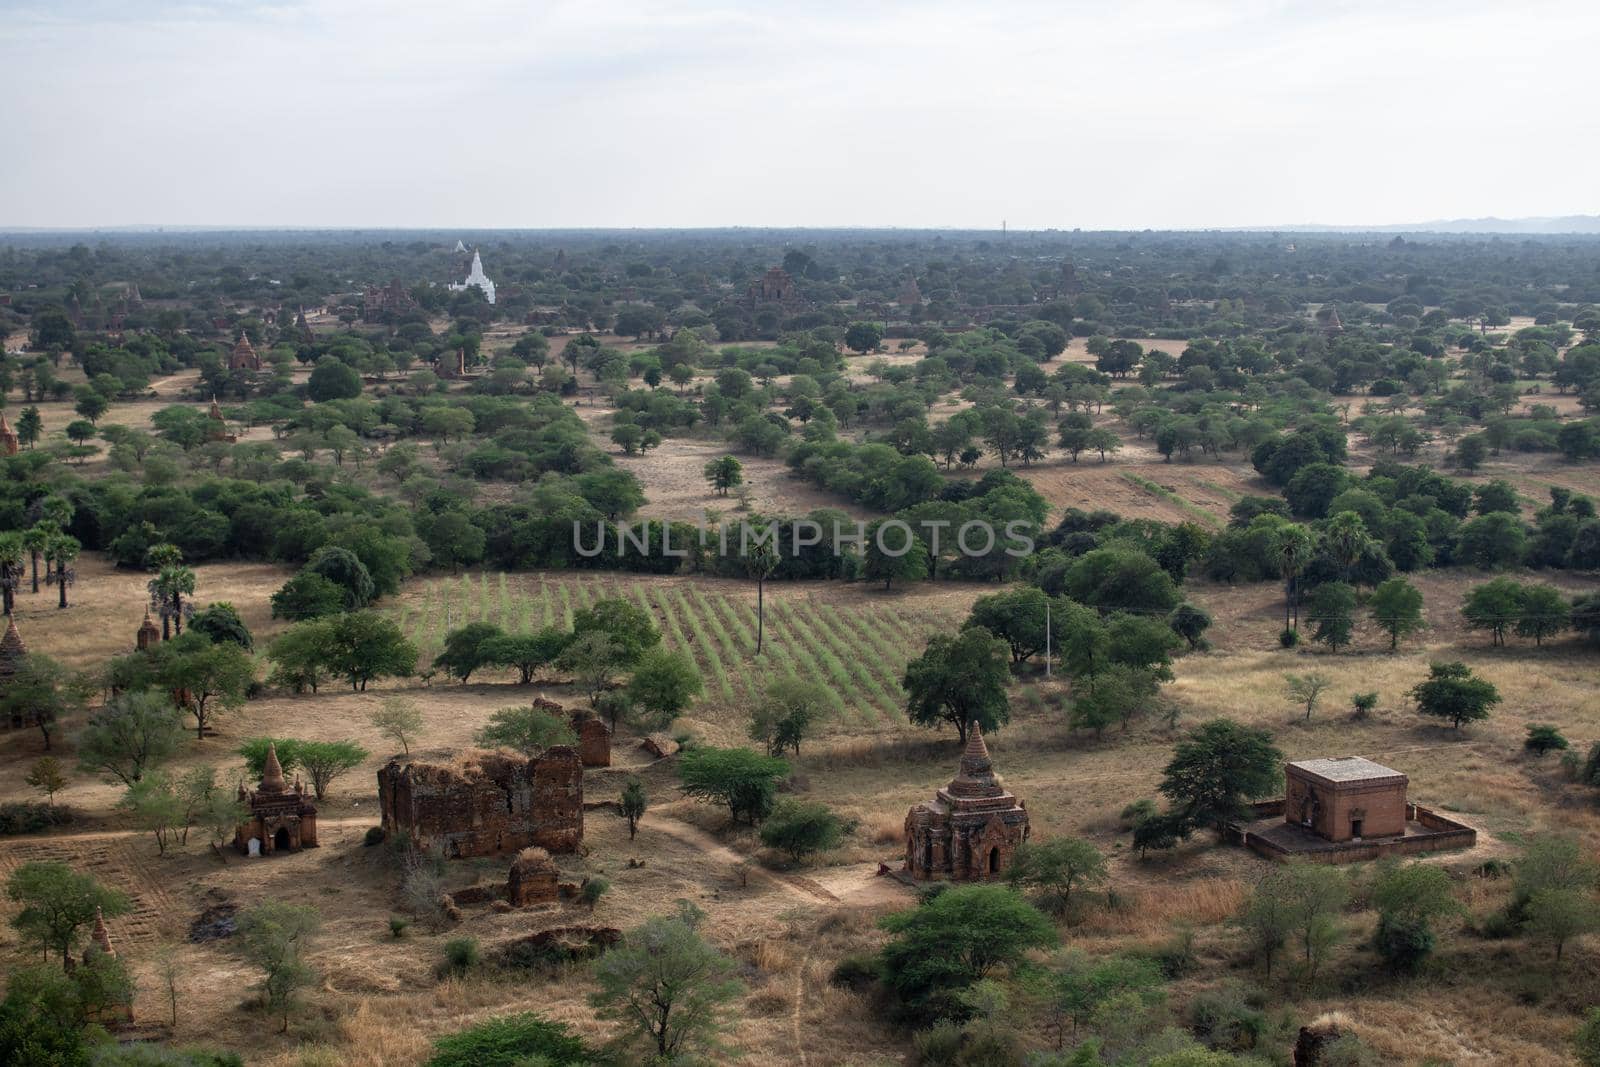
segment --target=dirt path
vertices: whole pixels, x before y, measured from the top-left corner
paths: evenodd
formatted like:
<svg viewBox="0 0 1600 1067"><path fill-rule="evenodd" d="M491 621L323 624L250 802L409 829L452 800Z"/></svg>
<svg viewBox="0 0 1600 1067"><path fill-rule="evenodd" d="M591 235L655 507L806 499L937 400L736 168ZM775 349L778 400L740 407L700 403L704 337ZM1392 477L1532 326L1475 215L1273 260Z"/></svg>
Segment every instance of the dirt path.
<svg viewBox="0 0 1600 1067"><path fill-rule="evenodd" d="M787 891L808 904L837 904L840 900L837 896L808 878L784 875L764 869L725 845L709 834L692 825L677 819L648 811L641 821L641 825L661 832L697 849L706 857L724 863L732 869L748 862L751 876Z"/></svg>

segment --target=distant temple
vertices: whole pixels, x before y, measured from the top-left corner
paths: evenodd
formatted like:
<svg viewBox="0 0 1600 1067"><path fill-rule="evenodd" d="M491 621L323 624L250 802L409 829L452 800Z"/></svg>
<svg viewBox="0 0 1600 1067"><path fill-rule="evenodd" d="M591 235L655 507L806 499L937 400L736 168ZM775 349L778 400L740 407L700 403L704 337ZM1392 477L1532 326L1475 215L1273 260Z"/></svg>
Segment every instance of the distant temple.
<svg viewBox="0 0 1600 1067"><path fill-rule="evenodd" d="M458 292L474 286L482 290L487 302L491 305L495 303L495 283L484 274L481 258L479 251L474 248L470 269L464 282L450 284L448 288L452 291Z"/></svg>
<svg viewBox="0 0 1600 1067"><path fill-rule="evenodd" d="M0 455L10 456L18 454L20 444L19 436L6 419L4 413L0 410Z"/></svg>
<svg viewBox="0 0 1600 1067"><path fill-rule="evenodd" d="M260 371L262 366L260 357L251 344L247 335L241 333L240 337L230 353L229 368L235 371L243 370Z"/></svg>
<svg viewBox="0 0 1600 1067"><path fill-rule="evenodd" d="M0 693L10 686L28 653L27 647L15 625L14 619L8 617L5 633L0 639ZM19 729L36 725L37 719L33 712L15 708L6 720L0 722L0 728Z"/></svg>
<svg viewBox="0 0 1600 1067"><path fill-rule="evenodd" d="M367 286L363 298L363 316L366 321L383 321L387 318L417 309L418 305L410 292L397 277L387 285L380 287Z"/></svg>
<svg viewBox="0 0 1600 1067"><path fill-rule="evenodd" d="M750 284L747 290L744 302L745 306L752 309L760 305L777 304L790 311L804 310L810 306L800 294L797 283L787 270L775 266L767 270L763 276Z"/></svg>

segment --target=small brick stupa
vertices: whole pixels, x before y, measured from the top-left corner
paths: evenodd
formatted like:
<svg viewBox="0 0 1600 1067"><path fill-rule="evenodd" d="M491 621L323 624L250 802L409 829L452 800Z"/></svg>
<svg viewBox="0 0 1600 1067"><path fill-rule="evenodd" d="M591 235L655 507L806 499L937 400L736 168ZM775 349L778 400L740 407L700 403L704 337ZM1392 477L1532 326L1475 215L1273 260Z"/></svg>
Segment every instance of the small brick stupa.
<svg viewBox="0 0 1600 1067"><path fill-rule="evenodd" d="M249 341L248 336L241 334L230 354L229 365L231 370L239 370L260 371L262 366L260 357Z"/></svg>
<svg viewBox="0 0 1600 1067"><path fill-rule="evenodd" d="M20 440L19 436L6 419L4 413L0 410L0 455L11 456L18 454L20 446Z"/></svg>
<svg viewBox="0 0 1600 1067"><path fill-rule="evenodd" d="M27 647L16 627L14 619L7 618L6 630L0 641L0 693L9 687L27 653ZM5 728L16 729L35 725L30 716L22 710L14 710L7 719L0 723Z"/></svg>
<svg viewBox="0 0 1600 1067"><path fill-rule="evenodd" d="M1008 867L1016 847L1028 838L1030 830L1028 812L993 771L991 759L979 725L973 721L957 775L946 788L939 789L933 801L920 803L911 809L905 821L906 849L905 870L916 880L980 881L1000 878Z"/></svg>

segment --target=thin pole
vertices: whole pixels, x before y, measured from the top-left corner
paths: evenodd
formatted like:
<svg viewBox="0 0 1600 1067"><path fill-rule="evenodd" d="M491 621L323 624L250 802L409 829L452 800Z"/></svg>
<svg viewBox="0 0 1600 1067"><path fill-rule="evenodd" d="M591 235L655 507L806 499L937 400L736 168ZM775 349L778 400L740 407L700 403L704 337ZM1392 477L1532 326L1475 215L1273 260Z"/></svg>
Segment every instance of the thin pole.
<svg viewBox="0 0 1600 1067"><path fill-rule="evenodd" d="M1049 602L1047 598L1046 613L1046 636L1045 667L1047 679L1051 677L1051 612Z"/></svg>

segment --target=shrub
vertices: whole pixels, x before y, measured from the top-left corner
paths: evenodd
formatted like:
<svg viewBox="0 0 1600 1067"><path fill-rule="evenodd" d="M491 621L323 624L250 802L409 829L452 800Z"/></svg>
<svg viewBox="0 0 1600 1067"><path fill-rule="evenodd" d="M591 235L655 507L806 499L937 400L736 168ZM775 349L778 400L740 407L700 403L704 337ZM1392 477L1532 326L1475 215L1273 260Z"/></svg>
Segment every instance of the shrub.
<svg viewBox="0 0 1600 1067"><path fill-rule="evenodd" d="M1231 984L1219 990L1198 993L1190 1003L1188 1010L1188 1025L1198 1038L1212 1048L1233 1052L1247 1051L1255 1048L1267 1029L1268 1021L1264 1013L1250 1002L1246 992Z"/></svg>
<svg viewBox="0 0 1600 1067"><path fill-rule="evenodd" d="M879 975L878 961L874 956L857 954L844 957L835 966L830 976L830 983L859 993L877 982Z"/></svg>
<svg viewBox="0 0 1600 1067"><path fill-rule="evenodd" d="M1299 644L1300 638L1298 631L1292 628L1285 628L1280 632L1279 637L1280 647L1287 649L1294 648Z"/></svg>
<svg viewBox="0 0 1600 1067"><path fill-rule="evenodd" d="M445 966L451 973L464 974L478 965L481 957L479 943L476 938L465 937L449 940L444 946Z"/></svg>
<svg viewBox="0 0 1600 1067"><path fill-rule="evenodd" d="M1527 733L1524 743L1524 749L1537 757L1542 757L1552 750L1565 750L1569 748L1569 743L1556 726L1546 724L1529 724L1526 729Z"/></svg>
<svg viewBox="0 0 1600 1067"><path fill-rule="evenodd" d="M74 817L71 808L29 801L0 803L0 836L4 836L42 832L70 823Z"/></svg>
<svg viewBox="0 0 1600 1067"><path fill-rule="evenodd" d="M403 936L404 932L411 924L411 919L406 916L396 914L389 917L389 926L392 936L396 938Z"/></svg>
<svg viewBox="0 0 1600 1067"><path fill-rule="evenodd" d="M363 841L363 845L367 847L377 846L383 843L386 837L386 831L380 826L374 826L368 828L365 833Z"/></svg>
<svg viewBox="0 0 1600 1067"><path fill-rule="evenodd" d="M1351 701L1353 710L1352 717L1356 719L1366 719L1376 707L1379 697L1377 692L1352 694Z"/></svg>
<svg viewBox="0 0 1600 1067"><path fill-rule="evenodd" d="M579 892L579 900L592 911L602 897L610 888L609 880L599 877L590 877L583 883Z"/></svg>
<svg viewBox="0 0 1600 1067"><path fill-rule="evenodd" d="M1380 918L1374 938L1374 948L1389 969L1397 973L1412 973L1419 969L1434 947L1435 938L1426 921L1396 916L1385 915Z"/></svg>
<svg viewBox="0 0 1600 1067"><path fill-rule="evenodd" d="M845 823L823 803L786 798L777 804L760 829L760 839L766 846L786 852L794 863L809 855L836 847L846 831Z"/></svg>
<svg viewBox="0 0 1600 1067"><path fill-rule="evenodd" d="M425 1067L512 1067L519 1064L545 1063L558 1067L591 1063L598 1058L598 1054L588 1049L561 1024L550 1022L532 1012L492 1019L462 1032L438 1038L434 1044L435 1054L426 1061Z"/></svg>

